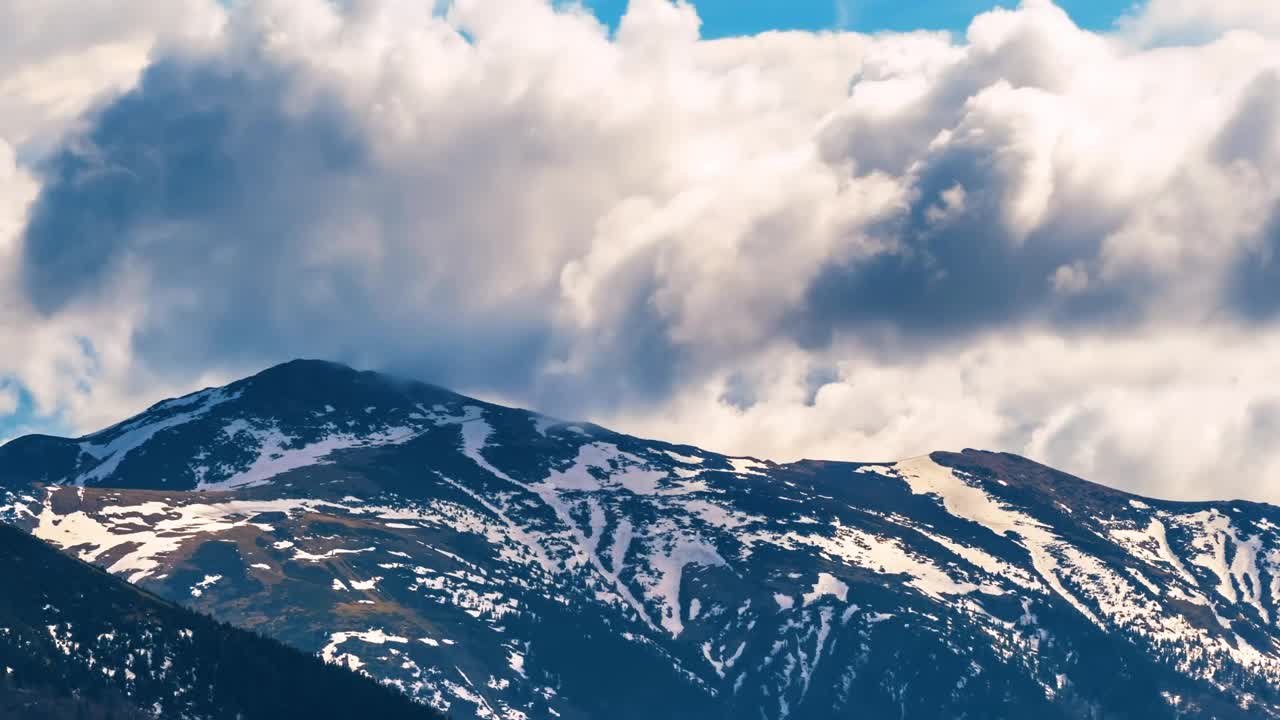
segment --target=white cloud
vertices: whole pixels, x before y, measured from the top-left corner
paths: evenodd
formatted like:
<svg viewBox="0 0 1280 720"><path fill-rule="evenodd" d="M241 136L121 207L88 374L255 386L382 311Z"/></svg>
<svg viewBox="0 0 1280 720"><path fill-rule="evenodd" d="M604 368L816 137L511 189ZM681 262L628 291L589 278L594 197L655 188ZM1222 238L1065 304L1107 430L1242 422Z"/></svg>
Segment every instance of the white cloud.
<svg viewBox="0 0 1280 720"><path fill-rule="evenodd" d="M0 383L0 416L15 414L20 404L20 398L17 387L10 383Z"/></svg>
<svg viewBox="0 0 1280 720"><path fill-rule="evenodd" d="M1145 4L1123 24L1125 30L1146 43L1170 43L1199 41L1232 30L1243 30L1280 35L1280 8L1273 3L1254 0L1148 0Z"/></svg>
<svg viewBox="0 0 1280 720"><path fill-rule="evenodd" d="M0 344L30 348L20 359L0 358L0 373L21 378L41 408L85 428L164 395L301 354L395 369L564 414L590 415L627 429L758 455L883 459L961 445L1020 451L1111 484L1186 496L1223 492L1280 498L1280 452L1271 449L1265 368L1280 346L1271 318L1280 296L1267 290L1279 208L1280 37L1237 29L1255 16L1220 14L1202 43L1170 46L1177 26L1210 6L1155 2L1114 36L1085 32L1044 0L978 17L960 42L944 34L775 33L702 42L693 9L661 0L635 0L615 39L590 15L537 0L456 0L443 18L416 0L266 0L238 6L228 20L166 26L132 46L152 63L137 90L90 117L40 178L0 153L0 303ZM1 88L35 67L65 80L72 105L26 100L59 128L94 96L135 83L137 70L74 78L52 58L88 58L113 42L97 36L68 40L0 75ZM43 142L30 124L4 146ZM160 35L182 51L150 50Z"/></svg>
<svg viewBox="0 0 1280 720"><path fill-rule="evenodd" d="M179 0L168 2L123 4L109 0L44 0L38 3L0 3L0 348L0 374L20 378L31 390L37 411L47 416L63 415L82 428L116 420L123 411L136 409L138 388L131 379L128 340L132 319L109 306L57 318L42 317L33 311L22 292L19 266L23 249L21 236L41 183L35 166L86 110L133 87L153 52L206 46L217 38L224 14L215 0ZM16 388L10 384L0 395L0 417L17 411ZM86 352L85 339L93 337L98 356ZM160 385L170 391L186 386L182 385Z"/></svg>
<svg viewBox="0 0 1280 720"><path fill-rule="evenodd" d="M749 369L757 401L746 410L724 401L725 375L688 388L663 407L638 417L624 414L616 418L645 435L674 439L695 436L724 451L793 460L803 457L879 461L919 455L940 448L994 448L1027 455L1060 468L1138 492L1195 499L1238 497L1275 500L1280 457L1270 449L1280 428L1280 394L1270 379L1280 348L1280 333L1165 329L1134 337L1098 333L1068 338L1041 332L996 335L903 362L847 345L820 356L785 350L762 357ZM815 368L831 370L815 381Z"/></svg>
<svg viewBox="0 0 1280 720"><path fill-rule="evenodd" d="M147 63L153 49L207 42L218 34L223 15L215 0L185 0L121 3L110 0L45 0L0 4L0 138L14 145L48 143L90 105L104 95L129 89Z"/></svg>

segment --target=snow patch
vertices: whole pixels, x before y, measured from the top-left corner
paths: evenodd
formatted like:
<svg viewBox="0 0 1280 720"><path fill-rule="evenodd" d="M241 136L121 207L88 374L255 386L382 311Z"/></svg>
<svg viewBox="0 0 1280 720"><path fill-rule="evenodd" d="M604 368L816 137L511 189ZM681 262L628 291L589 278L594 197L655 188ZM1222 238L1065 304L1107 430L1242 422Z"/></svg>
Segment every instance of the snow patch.
<svg viewBox="0 0 1280 720"><path fill-rule="evenodd" d="M81 452L101 461L97 466L76 478L73 484L82 486L105 479L114 473L127 455L163 431L189 423L203 416L215 407L241 397L239 392L228 394L223 388L202 391L191 396L159 405L154 410L162 411L167 409L196 405L192 410L149 422L150 412L133 421L107 429L90 436L79 445ZM114 438L102 445L91 440L114 432L121 431Z"/></svg>
<svg viewBox="0 0 1280 720"><path fill-rule="evenodd" d="M845 583L827 572L821 572L810 593L803 594L803 606L807 607L823 596L833 596L846 603L849 589Z"/></svg>

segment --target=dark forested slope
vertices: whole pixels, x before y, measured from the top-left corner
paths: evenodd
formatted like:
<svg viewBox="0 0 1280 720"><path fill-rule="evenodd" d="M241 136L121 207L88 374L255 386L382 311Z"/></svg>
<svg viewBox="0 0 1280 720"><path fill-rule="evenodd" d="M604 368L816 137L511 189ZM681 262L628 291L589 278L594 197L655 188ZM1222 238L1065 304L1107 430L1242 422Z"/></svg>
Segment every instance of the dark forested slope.
<svg viewBox="0 0 1280 720"><path fill-rule="evenodd" d="M263 637L227 625L169 603L89 565L69 557L15 528L0 524L0 686L0 718L230 718L261 719L367 717L424 720L438 716L395 691Z"/></svg>

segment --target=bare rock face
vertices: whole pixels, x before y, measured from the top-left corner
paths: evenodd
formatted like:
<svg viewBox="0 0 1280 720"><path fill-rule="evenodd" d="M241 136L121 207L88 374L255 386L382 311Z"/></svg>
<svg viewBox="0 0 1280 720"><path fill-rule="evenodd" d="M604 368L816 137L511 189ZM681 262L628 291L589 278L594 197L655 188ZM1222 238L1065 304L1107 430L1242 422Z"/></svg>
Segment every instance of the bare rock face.
<svg viewBox="0 0 1280 720"><path fill-rule="evenodd" d="M145 589L373 677L457 718L591 718L1280 717L1280 508L1243 502L1174 503L1127 495L1009 455L970 451L870 464L809 461L783 465L638 438L473 400L439 388L318 362L296 361L229 385L158 404L134 419L82 439L25 437L0 448L0 515L34 535Z"/></svg>

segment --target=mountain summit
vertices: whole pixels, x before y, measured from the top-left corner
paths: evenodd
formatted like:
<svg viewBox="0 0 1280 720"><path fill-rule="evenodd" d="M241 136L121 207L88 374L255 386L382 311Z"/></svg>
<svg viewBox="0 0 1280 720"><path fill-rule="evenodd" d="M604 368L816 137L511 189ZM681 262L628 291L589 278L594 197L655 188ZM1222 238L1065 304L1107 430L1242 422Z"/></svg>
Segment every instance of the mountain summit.
<svg viewBox="0 0 1280 720"><path fill-rule="evenodd" d="M151 591L365 673L457 718L632 718L1043 717L1047 718L1280 717L1280 508L1240 502L1182 503L1141 498L1081 480L1016 456L968 450L885 463L803 461L784 465L634 437L474 400L440 388L319 362L297 360L223 387L163 402L116 426L79 439L27 436L0 448L0 515L36 536Z"/></svg>

